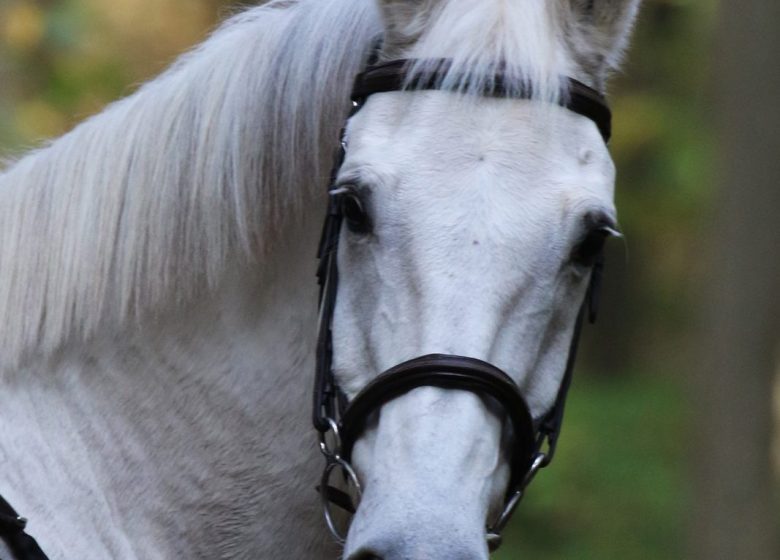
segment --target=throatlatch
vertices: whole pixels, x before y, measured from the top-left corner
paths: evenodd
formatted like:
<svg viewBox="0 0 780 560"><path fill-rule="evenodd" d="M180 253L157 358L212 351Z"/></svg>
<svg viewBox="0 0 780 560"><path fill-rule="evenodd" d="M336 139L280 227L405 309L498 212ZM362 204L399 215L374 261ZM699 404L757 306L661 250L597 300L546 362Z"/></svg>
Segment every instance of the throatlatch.
<svg viewBox="0 0 780 560"><path fill-rule="evenodd" d="M586 318L593 322L596 318L603 267L603 255L599 255L593 266L589 286L577 318L569 350L565 372L554 404L543 417L533 419L525 399L516 383L503 371L489 363L469 357L437 354L418 357L394 367L376 377L350 403L340 388L332 370L333 345L331 328L338 287L337 254L343 216L341 193L335 187L338 174L346 156L345 127L341 132L341 142L330 179L328 208L318 252L319 264L320 306L314 394L313 423L320 435L320 448L326 459L326 467L319 487L328 526L336 539L343 543L346 537L337 530L331 514L331 504L353 513L357 508L350 496L330 485L331 475L339 470L360 495L360 482L350 463L352 447L361 434L368 418L388 402L418 387L428 386L469 391L492 398L501 405L512 425L513 445L510 482L503 511L488 529L486 537L492 551L501 544L501 533L538 470L547 466L553 458L561 428L566 398L571 382L582 324ZM374 60L356 79L352 95L353 108L350 117L360 110L367 97L376 93L410 90L437 90L450 67L450 61L443 59L427 61L424 67L437 69L420 75L411 75L410 70L419 60L402 59L376 64ZM609 141L611 133L611 113L603 95L573 78L565 78L565 95L561 95L561 106L590 119L596 124L605 142ZM533 99L531 89L508 90L503 72L493 75L482 95L518 99Z"/></svg>

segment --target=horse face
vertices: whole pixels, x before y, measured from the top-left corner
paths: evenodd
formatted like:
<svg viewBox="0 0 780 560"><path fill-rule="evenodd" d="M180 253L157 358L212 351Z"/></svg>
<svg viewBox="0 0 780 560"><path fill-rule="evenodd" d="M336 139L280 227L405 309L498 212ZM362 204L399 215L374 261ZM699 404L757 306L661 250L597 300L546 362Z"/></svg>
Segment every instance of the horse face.
<svg viewBox="0 0 780 560"><path fill-rule="evenodd" d="M523 100L476 98L441 91L384 93L372 96L349 123L347 157L339 173L338 187L347 190L346 217L338 255L340 283L333 323L334 372L350 398L379 373L410 358L431 353L452 354L482 359L508 372L523 390L534 418L541 416L553 403L562 377L576 316L585 292L597 237L616 225L613 198L614 167L598 130L590 120L555 105ZM489 400L469 392L428 387L413 390L383 406L355 445L352 459L365 491L348 536L347 556L351 558L487 558L485 527L500 510L508 481L507 444L512 440L502 411Z"/></svg>

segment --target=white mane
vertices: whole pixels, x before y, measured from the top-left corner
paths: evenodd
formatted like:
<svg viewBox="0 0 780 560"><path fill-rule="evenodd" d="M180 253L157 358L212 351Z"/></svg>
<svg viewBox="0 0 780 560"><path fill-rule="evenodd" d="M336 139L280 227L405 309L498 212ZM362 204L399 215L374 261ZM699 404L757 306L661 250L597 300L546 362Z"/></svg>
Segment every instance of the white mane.
<svg viewBox="0 0 780 560"><path fill-rule="evenodd" d="M361 66L382 26L374 2L367 0L276 0L232 18L209 39L158 78L48 146L24 157L0 175L0 313L5 327L0 332L0 368L15 365L31 352L52 352L72 337L87 338L101 326L139 319L143 313L163 305L188 301L194 293L214 287L229 264L259 262L282 228L327 180L334 143L347 109L352 78ZM563 52L555 6L543 1L483 0L463 19L463 0L442 1L437 22L422 39L414 54L453 57L458 76L484 75L485 64L499 59L524 72L516 74L518 84L537 83L542 95L557 95L557 76L568 69L555 53ZM454 80L445 86L459 88Z"/></svg>

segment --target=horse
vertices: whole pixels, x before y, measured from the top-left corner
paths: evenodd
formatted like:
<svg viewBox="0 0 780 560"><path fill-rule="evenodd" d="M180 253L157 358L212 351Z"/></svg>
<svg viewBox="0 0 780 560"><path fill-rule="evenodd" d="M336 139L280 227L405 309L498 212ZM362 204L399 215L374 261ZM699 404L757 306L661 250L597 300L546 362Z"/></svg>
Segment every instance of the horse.
<svg viewBox="0 0 780 560"><path fill-rule="evenodd" d="M0 179L0 493L27 521L25 530L52 560L208 558L487 559L486 527L500 513L512 474L511 446L517 430L496 398L460 387L420 386L403 391L368 414L352 443L350 471L363 489L343 549L328 536L315 489L323 466L310 420L319 317L315 258L322 216L338 196L345 224L337 230L338 295L327 324L332 351L328 369L347 403L393 365L424 355L457 355L484 365L484 379L511 379L535 422L551 409L562 384L571 340L599 246L617 230L613 164L597 123L570 108L573 79L600 93L624 52L640 0L275 0L234 15L163 74L52 142L6 165ZM410 60L403 86L370 94L353 110L350 100L355 77L370 64ZM331 181L332 159L342 141L344 160ZM0 558L15 558L6 540Z"/></svg>

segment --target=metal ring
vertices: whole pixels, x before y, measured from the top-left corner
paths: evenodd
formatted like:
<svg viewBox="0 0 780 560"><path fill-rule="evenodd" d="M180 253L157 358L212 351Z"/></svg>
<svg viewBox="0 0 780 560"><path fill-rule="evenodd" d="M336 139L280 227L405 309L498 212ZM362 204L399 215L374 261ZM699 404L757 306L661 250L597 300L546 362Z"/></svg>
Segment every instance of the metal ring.
<svg viewBox="0 0 780 560"><path fill-rule="evenodd" d="M336 421L329 417L325 417L324 420L329 424L329 430L319 433L319 444L320 450L325 457L332 460L339 460L339 456L341 451L341 440L338 425ZM328 444L327 437L326 437L328 433L333 433L334 445L332 449Z"/></svg>
<svg viewBox="0 0 780 560"><path fill-rule="evenodd" d="M534 458L531 466L523 481L522 489L524 490L533 480L539 470L549 464L546 453L538 452Z"/></svg>
<svg viewBox="0 0 780 560"><path fill-rule="evenodd" d="M320 485L320 494L323 507L324 515L328 528L338 544L344 545L346 541L346 535L342 535L336 527L331 508L331 503L327 497L327 490L331 476L336 467L340 467L345 475L348 482L352 484L357 494L358 502L362 496L362 489L356 473L349 463L343 459L337 456L332 456L328 462L323 473Z"/></svg>
<svg viewBox="0 0 780 560"><path fill-rule="evenodd" d="M523 497L525 489L530 483L538 472L545 464L546 455L543 453L537 453L534 458L521 486L512 495L507 502L501 514L493 525L488 528L486 539L492 551L496 550L501 544L501 535L507 524Z"/></svg>
<svg viewBox="0 0 780 560"><path fill-rule="evenodd" d="M495 550L501 543L501 535L509 520L522 499L523 497L523 490L518 490L512 494L512 495L507 502L501 514L495 523L487 529L487 539L490 545L496 547L491 550Z"/></svg>

